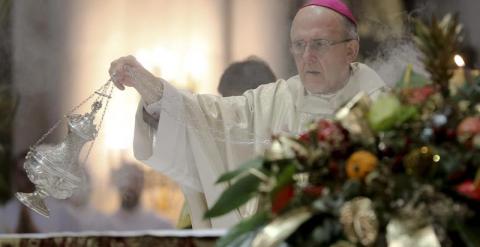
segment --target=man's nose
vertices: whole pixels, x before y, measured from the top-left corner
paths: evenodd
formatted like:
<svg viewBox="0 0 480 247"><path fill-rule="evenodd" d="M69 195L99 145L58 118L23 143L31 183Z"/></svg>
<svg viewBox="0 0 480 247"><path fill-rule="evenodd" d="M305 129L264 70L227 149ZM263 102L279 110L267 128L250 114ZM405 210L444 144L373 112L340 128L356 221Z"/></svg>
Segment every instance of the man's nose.
<svg viewBox="0 0 480 247"><path fill-rule="evenodd" d="M303 56L303 60L309 63L313 63L318 61L318 57L314 49L312 49L310 45L306 45L304 52L302 55Z"/></svg>

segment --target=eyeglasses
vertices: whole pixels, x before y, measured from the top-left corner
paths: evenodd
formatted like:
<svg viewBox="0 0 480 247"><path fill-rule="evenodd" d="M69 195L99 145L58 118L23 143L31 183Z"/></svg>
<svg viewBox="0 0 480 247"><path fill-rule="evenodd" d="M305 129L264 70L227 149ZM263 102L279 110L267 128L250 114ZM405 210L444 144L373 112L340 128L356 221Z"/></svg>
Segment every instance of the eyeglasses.
<svg viewBox="0 0 480 247"><path fill-rule="evenodd" d="M304 53L307 46L309 44L312 51L318 54L322 54L330 47L338 44L345 43L356 39L349 38L351 39L346 39L339 41L332 41L324 39L315 39L308 42L303 40L296 41L291 43L291 50L294 55L301 55Z"/></svg>

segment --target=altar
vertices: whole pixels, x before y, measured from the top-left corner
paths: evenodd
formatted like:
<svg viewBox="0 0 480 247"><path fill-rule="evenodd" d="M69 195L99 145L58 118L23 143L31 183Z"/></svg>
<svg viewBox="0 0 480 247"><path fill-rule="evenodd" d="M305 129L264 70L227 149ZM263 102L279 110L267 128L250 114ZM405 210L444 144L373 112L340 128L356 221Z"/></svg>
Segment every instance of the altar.
<svg viewBox="0 0 480 247"><path fill-rule="evenodd" d="M113 232L69 232L41 234L0 234L0 247L33 246L100 246L158 246L175 247L179 246L184 247L207 247L214 246L217 239L225 233L225 230L152 230L149 231Z"/></svg>

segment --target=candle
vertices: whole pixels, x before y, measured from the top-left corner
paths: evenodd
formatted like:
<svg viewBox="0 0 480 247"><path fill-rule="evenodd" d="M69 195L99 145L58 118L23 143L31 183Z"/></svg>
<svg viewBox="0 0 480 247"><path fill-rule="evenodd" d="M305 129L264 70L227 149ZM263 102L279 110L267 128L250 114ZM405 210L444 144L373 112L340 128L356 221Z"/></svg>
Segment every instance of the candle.
<svg viewBox="0 0 480 247"><path fill-rule="evenodd" d="M454 60L458 68L454 70L453 76L452 77L449 82L449 88L452 95L455 95L460 87L462 87L466 81L466 77L465 68L464 70L465 63L463 59L460 55L458 55L458 54L454 56Z"/></svg>

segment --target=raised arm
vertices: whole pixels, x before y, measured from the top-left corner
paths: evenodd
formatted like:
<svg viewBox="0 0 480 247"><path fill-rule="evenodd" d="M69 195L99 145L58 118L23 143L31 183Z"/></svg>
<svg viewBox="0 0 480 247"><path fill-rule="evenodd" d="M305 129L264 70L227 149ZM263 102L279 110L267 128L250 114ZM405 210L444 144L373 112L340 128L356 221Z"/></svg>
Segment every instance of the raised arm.
<svg viewBox="0 0 480 247"><path fill-rule="evenodd" d="M162 98L165 79L156 77L142 66L133 56L129 55L129 56L122 57L112 62L109 71L115 86L121 90L123 90L127 87L132 87L136 89L146 104L151 104L158 101Z"/></svg>

